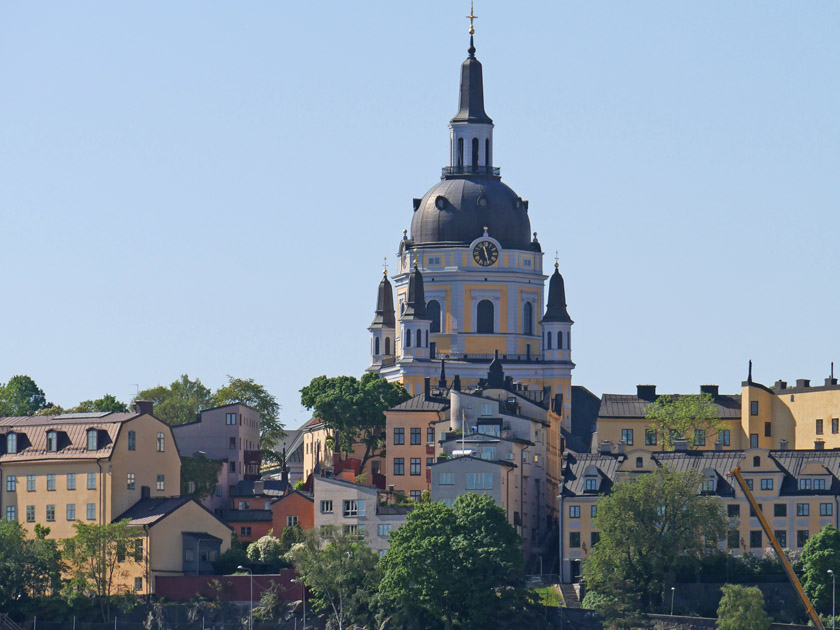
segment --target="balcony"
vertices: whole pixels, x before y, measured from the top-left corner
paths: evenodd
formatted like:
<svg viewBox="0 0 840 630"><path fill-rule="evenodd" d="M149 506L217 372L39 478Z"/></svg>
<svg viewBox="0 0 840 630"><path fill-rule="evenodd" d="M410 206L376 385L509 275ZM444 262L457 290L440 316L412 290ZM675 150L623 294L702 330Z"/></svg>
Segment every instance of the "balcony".
<svg viewBox="0 0 840 630"><path fill-rule="evenodd" d="M458 353L451 353L445 354L437 353L436 359L473 361L480 362L490 361L494 359L495 354ZM528 362L530 363L543 362L545 358L539 353L532 353L530 354L500 354L499 359L504 362Z"/></svg>
<svg viewBox="0 0 840 630"><path fill-rule="evenodd" d="M464 165L460 166L448 166L442 168L442 179L450 176L473 175L480 175L485 176L500 177L500 168L498 167L482 165Z"/></svg>

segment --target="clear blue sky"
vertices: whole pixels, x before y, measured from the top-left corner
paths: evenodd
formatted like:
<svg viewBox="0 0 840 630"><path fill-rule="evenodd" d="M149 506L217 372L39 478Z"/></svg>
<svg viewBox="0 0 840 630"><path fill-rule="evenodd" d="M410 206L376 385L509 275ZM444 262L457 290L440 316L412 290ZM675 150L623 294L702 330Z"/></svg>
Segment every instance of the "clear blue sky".
<svg viewBox="0 0 840 630"><path fill-rule="evenodd" d="M383 255L392 257L412 214L411 199L434 185L447 158L448 121L456 111L459 66L466 55L468 2L212 2L0 3L0 278L0 382L19 372L33 376L54 402L67 406L109 392L127 401L135 389L172 381L185 372L216 388L230 375L255 378L276 394L289 427L307 419L296 392L315 375L361 374L368 363L368 332ZM552 2L479 0L476 43L484 67L487 111L496 123L495 160L506 182L530 202L530 215L549 262L558 248L574 325L574 381L596 392L631 392L637 383L656 383L662 391L695 392L701 383L718 383L725 392L737 392L751 357L756 380L824 378L838 353L840 194L840 3L761 0L689 2Z"/></svg>

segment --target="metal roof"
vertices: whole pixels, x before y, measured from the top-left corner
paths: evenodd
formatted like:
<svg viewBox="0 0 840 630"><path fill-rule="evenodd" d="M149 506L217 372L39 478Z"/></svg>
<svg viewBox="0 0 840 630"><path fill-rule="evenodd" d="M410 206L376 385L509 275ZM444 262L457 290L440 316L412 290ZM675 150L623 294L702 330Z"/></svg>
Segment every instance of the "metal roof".
<svg viewBox="0 0 840 630"><path fill-rule="evenodd" d="M598 418L645 418L648 410L654 401L646 400L631 394L602 394ZM718 410L718 414L721 419L741 419L741 394L735 394L729 395L723 394L715 396L714 400ZM679 398L681 394L662 394L675 398Z"/></svg>
<svg viewBox="0 0 840 630"><path fill-rule="evenodd" d="M442 411L449 408L450 403L448 398L438 397L431 395L427 395L424 393L415 396L400 404L388 410L389 411Z"/></svg>
<svg viewBox="0 0 840 630"><path fill-rule="evenodd" d="M116 522L125 519L129 519L129 525L136 526L153 525L186 504L194 500L189 496L183 496L181 497L155 498L142 499L136 503L122 514L113 520Z"/></svg>

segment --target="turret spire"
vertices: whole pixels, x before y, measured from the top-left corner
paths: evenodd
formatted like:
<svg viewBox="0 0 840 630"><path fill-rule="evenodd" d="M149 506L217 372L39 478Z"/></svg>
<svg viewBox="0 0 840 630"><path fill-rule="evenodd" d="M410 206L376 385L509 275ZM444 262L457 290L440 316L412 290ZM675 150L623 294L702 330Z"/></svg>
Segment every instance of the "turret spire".
<svg viewBox="0 0 840 630"><path fill-rule="evenodd" d="M542 320L543 323L550 322L564 322L573 323L567 311L565 293L564 281L559 271L559 262L555 262L555 269L550 280L548 301L545 315Z"/></svg>
<svg viewBox="0 0 840 630"><path fill-rule="evenodd" d="M426 304L424 290L424 284L422 275L415 260L413 268L409 275L408 294L404 312L400 319L418 319L427 320Z"/></svg>
<svg viewBox="0 0 840 630"><path fill-rule="evenodd" d="M395 316L392 287L387 275L387 268L383 270L383 275L378 287L376 311L371 327L378 328L395 328Z"/></svg>

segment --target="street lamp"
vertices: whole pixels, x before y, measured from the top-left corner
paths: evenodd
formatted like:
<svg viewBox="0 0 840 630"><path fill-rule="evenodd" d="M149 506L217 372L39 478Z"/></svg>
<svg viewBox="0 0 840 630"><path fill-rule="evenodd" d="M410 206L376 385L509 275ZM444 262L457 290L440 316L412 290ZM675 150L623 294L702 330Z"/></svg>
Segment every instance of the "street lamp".
<svg viewBox="0 0 840 630"><path fill-rule="evenodd" d="M832 630L836 630L836 615L835 606L836 584L836 577L835 573L831 568L826 572L832 576Z"/></svg>
<svg viewBox="0 0 840 630"><path fill-rule="evenodd" d="M237 570L247 571L250 576L250 589L249 612L249 630L253 630L253 619L252 615L253 611L253 574L252 570L240 565L237 568Z"/></svg>
<svg viewBox="0 0 840 630"><path fill-rule="evenodd" d="M671 595L672 593L671 602L671 609L670 613L672 617L674 613L674 602L675 588L673 585L671 588Z"/></svg>
<svg viewBox="0 0 840 630"><path fill-rule="evenodd" d="M306 613L305 590L305 584L299 579L292 578L291 581L293 583L299 584L302 590L303 619L303 630L305 630L306 626Z"/></svg>

